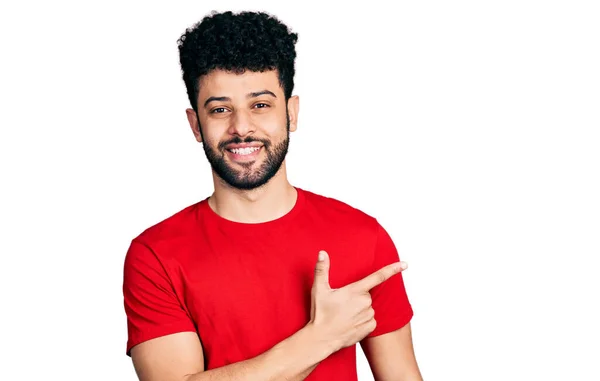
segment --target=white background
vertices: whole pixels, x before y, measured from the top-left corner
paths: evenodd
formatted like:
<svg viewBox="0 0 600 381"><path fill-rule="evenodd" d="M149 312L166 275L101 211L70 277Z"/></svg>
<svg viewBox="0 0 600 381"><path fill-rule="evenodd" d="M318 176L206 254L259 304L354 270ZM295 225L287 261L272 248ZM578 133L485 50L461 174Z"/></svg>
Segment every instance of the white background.
<svg viewBox="0 0 600 381"><path fill-rule="evenodd" d="M342 6L296 2L141 2L5 2L0 8L0 64L1 266L0 380L136 380L130 358L125 355L126 324L121 291L123 259L130 240L146 228L210 194L212 187L209 164L187 125L184 109L189 106L179 68L176 40L184 30L212 10L265 10L277 16L299 34L295 93L301 97L299 128L292 136L288 165L291 183L314 192L338 198L378 218L391 235L409 268L403 275L415 313L412 324L416 354L425 380L600 380L600 332L598 258L600 251L600 14L593 1L417 1L395 5L374 1ZM360 380L373 380L362 351L358 348Z"/></svg>

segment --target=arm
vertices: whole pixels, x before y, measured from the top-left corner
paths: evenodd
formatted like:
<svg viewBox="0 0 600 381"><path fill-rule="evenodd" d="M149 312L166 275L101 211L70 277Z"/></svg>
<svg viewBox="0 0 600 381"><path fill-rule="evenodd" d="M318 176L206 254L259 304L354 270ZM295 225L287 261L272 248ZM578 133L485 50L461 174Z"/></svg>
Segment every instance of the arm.
<svg viewBox="0 0 600 381"><path fill-rule="evenodd" d="M203 348L193 323L181 304L168 275L158 256L146 245L138 241L132 242L125 259L123 291L128 327L127 353L131 355L138 378L142 381L175 381L244 380L278 380L301 381L315 368L318 363L335 351L333 344L322 341L312 325L308 325L262 354L253 358L219 368L205 371Z"/></svg>
<svg viewBox="0 0 600 381"><path fill-rule="evenodd" d="M209 381L213 380L224 381L234 380L239 381L274 381L278 380L287 381L300 381L305 379L323 359L327 358L333 352L329 346L318 340L312 327L308 325L260 355L250 359L205 371L202 347L197 335L192 332L185 332L164 336L141 343L132 348L131 355L138 378L142 381Z"/></svg>
<svg viewBox="0 0 600 381"><path fill-rule="evenodd" d="M361 341L361 346L370 366L376 381L423 381L414 356L410 321L413 315L413 311L408 298L404 283L403 274L399 275L371 290L377 325L374 331ZM399 260L399 255L391 238L384 228L379 225L377 241L375 248L374 261L378 267Z"/></svg>
<svg viewBox="0 0 600 381"><path fill-rule="evenodd" d="M422 376L419 370L415 357L412 340L411 327L409 322L404 327L392 332L378 336L366 338L360 343L371 368L375 381L423 381Z"/></svg>

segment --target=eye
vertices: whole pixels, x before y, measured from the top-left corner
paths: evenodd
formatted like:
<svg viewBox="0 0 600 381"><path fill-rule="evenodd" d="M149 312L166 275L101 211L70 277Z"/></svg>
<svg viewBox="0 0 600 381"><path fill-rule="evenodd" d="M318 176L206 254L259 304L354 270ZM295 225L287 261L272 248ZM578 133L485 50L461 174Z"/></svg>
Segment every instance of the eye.
<svg viewBox="0 0 600 381"><path fill-rule="evenodd" d="M226 108L222 107L217 107L219 108L216 108L212 110L211 111L212 114L216 114L223 113L226 111Z"/></svg>
<svg viewBox="0 0 600 381"><path fill-rule="evenodd" d="M271 107L268 104L264 103L259 103L255 104L255 107L258 108L266 108Z"/></svg>

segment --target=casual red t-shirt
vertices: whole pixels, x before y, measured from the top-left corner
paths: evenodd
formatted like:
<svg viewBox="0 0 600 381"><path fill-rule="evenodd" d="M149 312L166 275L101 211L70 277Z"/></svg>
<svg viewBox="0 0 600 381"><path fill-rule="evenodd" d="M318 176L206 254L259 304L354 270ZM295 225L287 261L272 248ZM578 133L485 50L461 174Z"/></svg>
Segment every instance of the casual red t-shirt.
<svg viewBox="0 0 600 381"><path fill-rule="evenodd" d="M234 222L221 217L212 210L205 199L184 209L146 230L132 240L125 259L123 291L128 330L127 355L133 346L150 339L183 331L197 332L203 347L206 369L216 368L258 356L304 327L310 319L311 290L318 252L325 249L330 257L330 286L336 289L359 280L386 265L400 260L397 251L388 234L374 218L344 203L296 187L298 197L292 210L276 220L254 224ZM377 326L367 337L376 336L399 329L409 322L413 315L401 273L370 290ZM356 363L356 344L336 352L320 363L305 380L357 380Z"/></svg>

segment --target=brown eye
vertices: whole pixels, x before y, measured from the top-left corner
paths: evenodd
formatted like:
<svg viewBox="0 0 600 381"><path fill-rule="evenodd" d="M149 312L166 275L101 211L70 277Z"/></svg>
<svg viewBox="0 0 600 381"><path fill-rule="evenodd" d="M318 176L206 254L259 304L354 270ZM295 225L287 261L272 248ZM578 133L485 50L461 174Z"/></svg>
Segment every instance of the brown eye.
<svg viewBox="0 0 600 381"><path fill-rule="evenodd" d="M216 108L211 111L211 113L221 113L225 112L225 108L221 107L217 108Z"/></svg>
<svg viewBox="0 0 600 381"><path fill-rule="evenodd" d="M270 106L264 103L257 103L255 106L255 107L260 108L266 108Z"/></svg>

